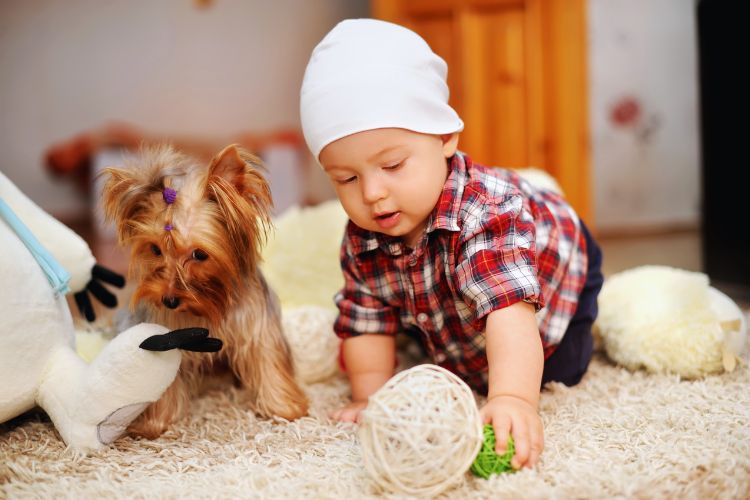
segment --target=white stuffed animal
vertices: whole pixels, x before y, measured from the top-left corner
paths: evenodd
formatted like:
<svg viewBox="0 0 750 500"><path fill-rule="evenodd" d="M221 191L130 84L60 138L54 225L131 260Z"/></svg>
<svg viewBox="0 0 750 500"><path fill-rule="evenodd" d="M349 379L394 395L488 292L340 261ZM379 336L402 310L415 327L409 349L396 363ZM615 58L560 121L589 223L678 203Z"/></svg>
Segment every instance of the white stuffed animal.
<svg viewBox="0 0 750 500"><path fill-rule="evenodd" d="M710 285L708 275L662 266L643 266L615 274L606 279L598 299L599 311L595 329L608 356L616 362L630 369L642 368L655 373L673 373L685 378L695 378L734 369L746 342L747 327L745 315L731 299Z"/></svg>
<svg viewBox="0 0 750 500"><path fill-rule="evenodd" d="M219 340L207 338L208 332L203 329L187 329L170 332L160 325L140 324L118 335L89 366L78 356L74 348L74 326L63 291L65 278L53 284L49 277L58 261L71 275L69 286L73 292L81 292L93 282L91 273L95 260L86 243L74 233L38 207L0 172L0 247L2 251L0 262L0 381L0 422L5 422L38 405L47 412L62 438L72 449L83 452L102 447L123 434L128 424L152 402L157 400L175 377L181 358L178 348L202 351L217 351L221 345ZM40 264L34 254L46 253L42 245L34 245L34 234L49 248L48 259ZM33 234L23 240L18 235L28 230Z"/></svg>

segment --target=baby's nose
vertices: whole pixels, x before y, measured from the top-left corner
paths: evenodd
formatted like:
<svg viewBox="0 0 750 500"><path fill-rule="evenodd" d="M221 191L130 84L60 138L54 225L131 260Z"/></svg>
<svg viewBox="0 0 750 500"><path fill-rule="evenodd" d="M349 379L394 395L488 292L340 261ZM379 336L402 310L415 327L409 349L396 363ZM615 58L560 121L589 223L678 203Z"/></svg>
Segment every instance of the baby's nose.
<svg viewBox="0 0 750 500"><path fill-rule="evenodd" d="M373 203L380 200L385 198L387 194L386 188L381 181L377 180L368 180L362 182L363 197L366 203Z"/></svg>
<svg viewBox="0 0 750 500"><path fill-rule="evenodd" d="M180 302L179 298L175 297L164 296L162 299L162 303L168 308L170 309L174 309L178 307L180 303Z"/></svg>

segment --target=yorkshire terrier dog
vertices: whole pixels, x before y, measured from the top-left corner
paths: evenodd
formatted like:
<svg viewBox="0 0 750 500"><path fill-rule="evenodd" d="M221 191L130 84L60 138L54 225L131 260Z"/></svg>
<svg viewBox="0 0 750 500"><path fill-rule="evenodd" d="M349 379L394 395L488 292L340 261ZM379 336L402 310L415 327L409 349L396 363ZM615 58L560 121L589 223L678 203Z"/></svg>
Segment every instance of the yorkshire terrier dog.
<svg viewBox="0 0 750 500"><path fill-rule="evenodd" d="M101 196L106 217L115 224L118 243L131 248L129 275L137 283L131 302L137 320L161 324L169 328L204 327L223 342L223 349L214 355L185 352L177 378L160 399L151 405L128 429L131 434L151 438L158 437L175 421L186 413L191 397L196 394L206 376L228 369L239 383L249 391L254 411L265 417L278 416L291 420L307 414L308 400L295 380L290 349L282 331L279 308L275 294L269 288L259 268L260 252L270 226L271 195L269 186L260 171L262 167L259 158L233 145L220 152L207 167L167 146L144 148L132 163L124 168L107 168L104 175L108 177Z"/></svg>

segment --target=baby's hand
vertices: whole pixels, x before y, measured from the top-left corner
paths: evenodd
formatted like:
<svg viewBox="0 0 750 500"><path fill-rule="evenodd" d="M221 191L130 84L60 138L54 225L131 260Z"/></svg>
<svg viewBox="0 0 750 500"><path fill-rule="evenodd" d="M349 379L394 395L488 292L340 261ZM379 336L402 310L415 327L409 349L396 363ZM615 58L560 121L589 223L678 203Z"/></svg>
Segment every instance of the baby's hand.
<svg viewBox="0 0 750 500"><path fill-rule="evenodd" d="M514 469L525 467L531 468L536 464L543 449L544 442L543 435L543 428L540 416L532 404L521 398L508 395L498 395L490 398L480 412L483 423L491 423L495 432L497 442L495 451L502 456L506 451L509 432L514 437L515 453L511 463Z"/></svg>
<svg viewBox="0 0 750 500"><path fill-rule="evenodd" d="M354 401L344 407L335 410L329 413L329 416L335 420L343 422L348 422L359 423L362 410L366 409L367 401Z"/></svg>

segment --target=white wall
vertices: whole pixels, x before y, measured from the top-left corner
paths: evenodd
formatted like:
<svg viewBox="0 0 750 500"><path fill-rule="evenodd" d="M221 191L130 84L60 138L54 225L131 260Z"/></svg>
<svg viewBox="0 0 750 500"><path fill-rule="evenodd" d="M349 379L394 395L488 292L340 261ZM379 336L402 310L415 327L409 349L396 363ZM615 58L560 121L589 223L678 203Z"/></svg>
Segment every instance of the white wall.
<svg viewBox="0 0 750 500"><path fill-rule="evenodd" d="M156 132L219 135L298 124L298 93L307 59L313 47L340 18L368 16L367 0L215 0L208 9L197 9L195 0L64 0L1 0L0 11L0 169L44 208L62 217L84 212L87 204L69 183L52 181L41 163L45 146L111 119L125 120Z"/></svg>
<svg viewBox="0 0 750 500"><path fill-rule="evenodd" d="M589 20L590 50L589 54L591 122L596 225L600 230L645 227L665 228L698 224L700 216L700 150L698 124L697 53L695 6L694 0L589 0ZM612 109L629 97L637 104L641 113L628 123L617 125L611 118Z"/></svg>
<svg viewBox="0 0 750 500"><path fill-rule="evenodd" d="M45 208L60 216L85 212L86 203L70 183L51 180L40 160L46 146L110 119L122 119L158 132L220 135L298 124L298 90L309 53L320 38L341 18L367 16L367 0L215 0L209 9L196 9L194 0L32 0L1 0L0 15L0 169ZM596 225L600 229L697 223L699 216L699 163L694 0L589 0L591 120ZM625 96L632 96L641 104L641 117L627 126L615 126L610 119L611 108Z"/></svg>

